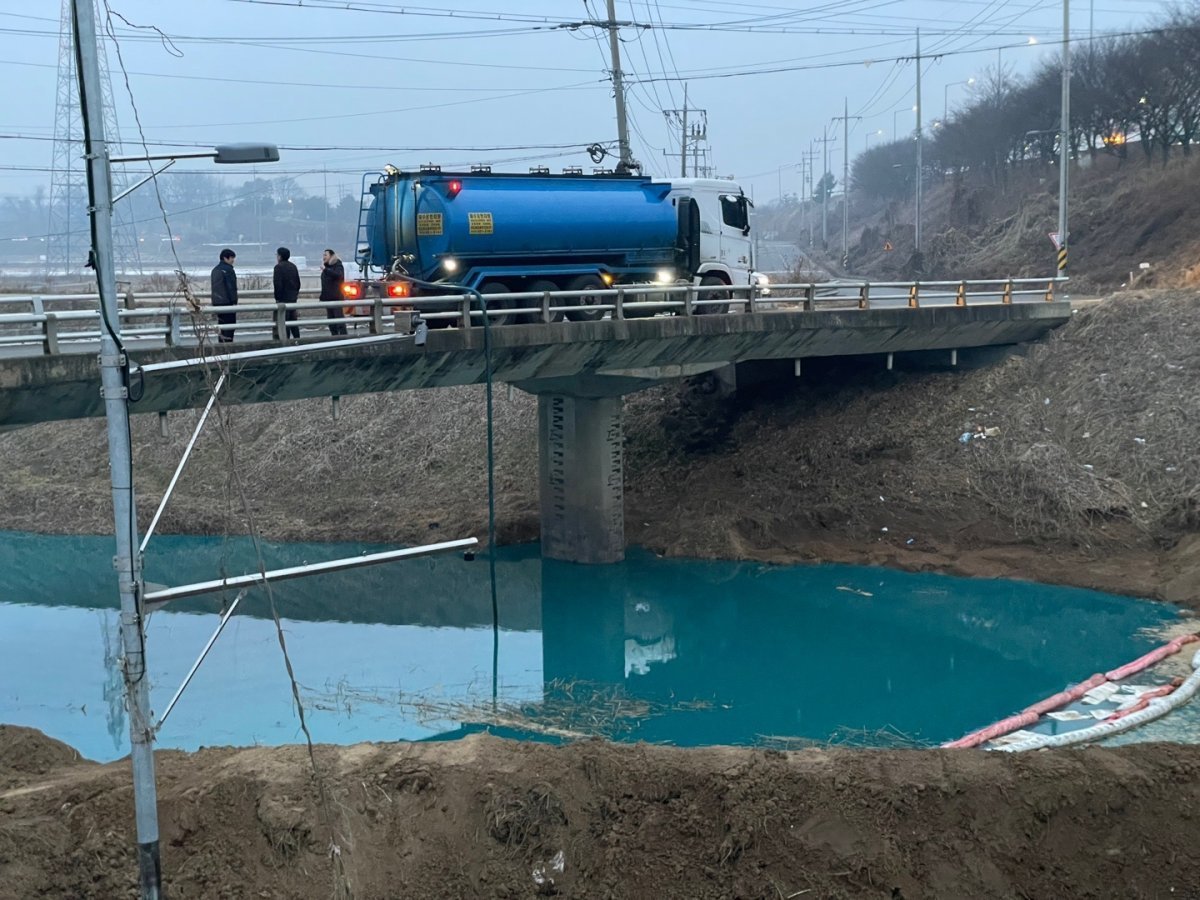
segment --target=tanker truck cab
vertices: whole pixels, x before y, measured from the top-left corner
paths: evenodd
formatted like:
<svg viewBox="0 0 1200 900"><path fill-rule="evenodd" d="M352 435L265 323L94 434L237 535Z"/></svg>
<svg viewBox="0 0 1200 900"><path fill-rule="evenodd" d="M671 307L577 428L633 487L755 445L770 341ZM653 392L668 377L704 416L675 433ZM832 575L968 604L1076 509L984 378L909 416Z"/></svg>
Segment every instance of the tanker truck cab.
<svg viewBox="0 0 1200 900"><path fill-rule="evenodd" d="M699 261L693 276L694 283L701 284L706 277L710 279L718 278L731 285L747 285L751 283L753 264L750 218L751 203L737 183L720 179L680 178L670 180L672 200L677 204L680 198L689 198L699 211Z"/></svg>

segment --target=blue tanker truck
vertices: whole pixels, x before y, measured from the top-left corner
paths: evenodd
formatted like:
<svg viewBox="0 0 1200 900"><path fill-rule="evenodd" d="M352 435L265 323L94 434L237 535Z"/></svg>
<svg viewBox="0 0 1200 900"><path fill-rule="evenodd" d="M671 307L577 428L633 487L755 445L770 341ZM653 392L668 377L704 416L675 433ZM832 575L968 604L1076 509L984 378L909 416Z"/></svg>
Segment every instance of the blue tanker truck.
<svg viewBox="0 0 1200 900"><path fill-rule="evenodd" d="M664 179L626 174L493 173L487 170L451 174L430 166L418 172L401 172L391 167L364 191L356 253L363 277L343 286L348 300L377 296L395 299L447 293L446 286L462 286L490 295L560 290L591 291L624 284L748 285L754 276L748 199L738 185L728 180L693 178ZM488 304L492 309L532 305L489 295ZM566 313L571 320L597 319L603 313L584 309ZM516 322L516 315L492 319L500 325ZM714 313L728 308L717 305L697 308ZM709 291L707 299L728 299L716 291ZM584 295L574 305L597 303Z"/></svg>

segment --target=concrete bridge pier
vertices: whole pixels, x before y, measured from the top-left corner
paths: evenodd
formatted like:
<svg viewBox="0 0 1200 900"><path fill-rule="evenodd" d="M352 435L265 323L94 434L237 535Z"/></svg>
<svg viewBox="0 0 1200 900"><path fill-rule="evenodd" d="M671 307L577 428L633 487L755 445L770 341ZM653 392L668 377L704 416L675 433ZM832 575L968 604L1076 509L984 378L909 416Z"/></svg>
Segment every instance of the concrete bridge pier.
<svg viewBox="0 0 1200 900"><path fill-rule="evenodd" d="M569 377L552 377L513 382L515 386L538 397L539 441L539 486L541 550L545 559L586 564L614 563L624 560L624 453L623 396L660 384L728 367L724 361L693 364L674 364L645 367L604 369Z"/></svg>
<svg viewBox="0 0 1200 900"><path fill-rule="evenodd" d="M540 519L542 555L549 559L591 564L616 563L624 559L623 454L623 396L581 397L558 392L538 394Z"/></svg>

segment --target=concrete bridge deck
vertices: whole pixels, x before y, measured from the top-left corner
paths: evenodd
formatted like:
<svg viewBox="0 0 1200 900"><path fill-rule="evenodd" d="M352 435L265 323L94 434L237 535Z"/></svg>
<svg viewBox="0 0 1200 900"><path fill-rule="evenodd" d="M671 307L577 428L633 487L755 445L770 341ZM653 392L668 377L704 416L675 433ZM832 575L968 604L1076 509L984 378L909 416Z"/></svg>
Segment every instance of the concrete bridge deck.
<svg viewBox="0 0 1200 900"><path fill-rule="evenodd" d="M582 397L620 396L670 378L686 377L740 361L892 353L1005 345L1034 340L1070 318L1070 303L1057 301L969 307L933 307L914 309L820 310L505 326L491 329L493 378L536 393L564 391ZM411 335L387 334L352 342L332 341L281 348L266 344L237 344L234 353L207 358L210 366L228 363L229 375L222 397L225 403L251 403L481 383L486 375L483 328L431 330L424 346L418 346ZM0 428L103 415L95 355L59 354L0 360ZM201 406L208 400L208 383L192 348L166 348L137 352L137 363L147 371L139 380L145 388L131 412L159 412Z"/></svg>

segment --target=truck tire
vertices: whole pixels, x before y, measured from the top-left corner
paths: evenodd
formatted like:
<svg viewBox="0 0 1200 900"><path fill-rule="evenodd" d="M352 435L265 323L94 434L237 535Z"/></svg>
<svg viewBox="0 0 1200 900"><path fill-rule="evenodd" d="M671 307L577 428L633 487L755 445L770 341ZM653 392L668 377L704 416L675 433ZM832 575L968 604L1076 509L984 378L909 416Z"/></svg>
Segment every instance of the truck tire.
<svg viewBox="0 0 1200 900"><path fill-rule="evenodd" d="M533 281L525 290L529 292L541 293L558 291L562 289L556 282L546 279ZM531 323L542 323L543 319L540 314L532 314L524 318L524 321ZM552 312L550 322L561 322L563 318L563 312ZM521 304L523 305L534 306L540 305L540 299ZM552 305L561 305L561 300L555 300Z"/></svg>
<svg viewBox="0 0 1200 900"><path fill-rule="evenodd" d="M604 283L599 276L592 274L577 276L567 286L567 290L574 291L580 291L593 290L598 291L606 289ZM603 317L604 312L599 310L592 311L569 311L566 317L572 321L597 321ZM572 299L571 304L588 305L592 302L588 296Z"/></svg>
<svg viewBox="0 0 1200 900"><path fill-rule="evenodd" d="M487 304L489 309L494 311L499 309L512 308L516 301L497 298L493 300L492 295L497 295L510 293L509 288L502 283L493 281L484 283L479 289L479 293L483 295L490 295ZM516 323L519 316L512 314L493 314L490 318L490 325L494 327L511 325Z"/></svg>
<svg viewBox="0 0 1200 900"><path fill-rule="evenodd" d="M721 314L729 312L729 303L725 303L694 307L693 314ZM723 300L728 301L731 293L727 291L706 291L697 295L697 299L711 301ZM701 286L725 285L729 284L719 276L708 275L701 278Z"/></svg>

